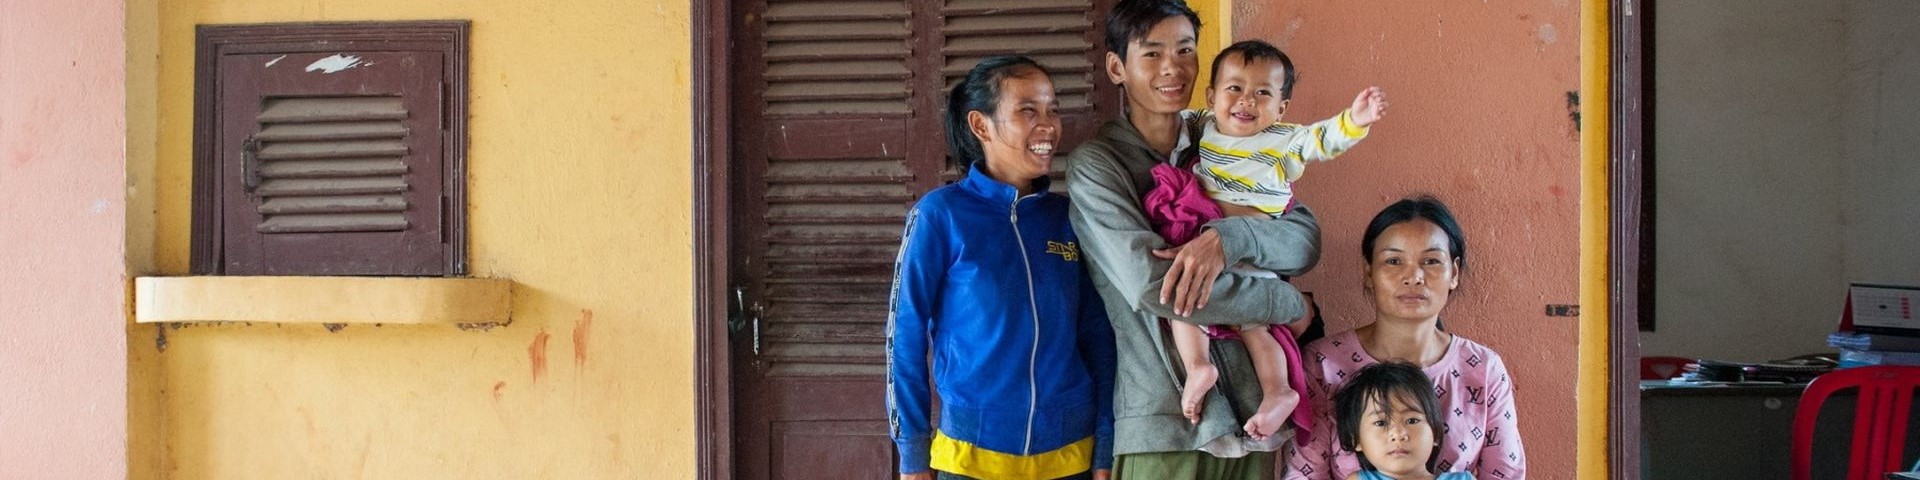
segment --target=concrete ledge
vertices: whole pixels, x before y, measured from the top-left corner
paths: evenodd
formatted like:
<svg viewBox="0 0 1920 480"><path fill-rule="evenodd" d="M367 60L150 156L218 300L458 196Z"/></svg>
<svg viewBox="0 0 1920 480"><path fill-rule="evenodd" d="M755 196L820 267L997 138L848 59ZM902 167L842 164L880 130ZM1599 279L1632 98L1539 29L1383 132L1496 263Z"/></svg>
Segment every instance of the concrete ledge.
<svg viewBox="0 0 1920 480"><path fill-rule="evenodd" d="M504 323L510 322L512 281L497 279L449 278L200 276L192 277L142 277L135 279L135 316L138 323L222 321L284 323L361 323L428 324Z"/></svg>

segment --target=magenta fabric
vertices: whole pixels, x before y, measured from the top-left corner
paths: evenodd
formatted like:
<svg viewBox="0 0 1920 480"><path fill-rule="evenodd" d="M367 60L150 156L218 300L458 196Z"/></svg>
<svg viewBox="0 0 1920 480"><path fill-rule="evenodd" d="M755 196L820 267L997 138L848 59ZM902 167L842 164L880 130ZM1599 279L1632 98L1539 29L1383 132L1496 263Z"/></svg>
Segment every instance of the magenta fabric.
<svg viewBox="0 0 1920 480"><path fill-rule="evenodd" d="M1146 193L1143 202L1150 225L1169 245L1184 245L1199 234L1207 222L1223 217L1222 211L1191 171L1165 163L1153 167L1150 172L1155 182L1154 187ZM1296 442L1303 444L1311 440L1313 433L1313 409L1308 406L1306 375L1299 347L1289 329L1277 326L1266 329L1274 336L1285 352L1289 385L1299 396L1301 402L1290 415L1290 420L1296 427ZM1238 334L1232 329L1222 326L1207 326L1207 336L1214 339L1239 339Z"/></svg>
<svg viewBox="0 0 1920 480"><path fill-rule="evenodd" d="M1222 216L1222 211L1207 194L1195 175L1186 169L1163 163L1153 167L1150 172L1155 182L1154 187L1146 193L1142 201L1150 224L1169 245L1183 245L1198 235L1206 223Z"/></svg>

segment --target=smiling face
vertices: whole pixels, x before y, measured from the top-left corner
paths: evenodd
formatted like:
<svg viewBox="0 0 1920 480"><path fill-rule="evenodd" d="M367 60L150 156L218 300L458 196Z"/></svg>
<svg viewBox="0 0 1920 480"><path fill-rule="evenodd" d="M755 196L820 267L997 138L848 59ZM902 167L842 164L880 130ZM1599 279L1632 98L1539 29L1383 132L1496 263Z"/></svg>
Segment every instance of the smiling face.
<svg viewBox="0 0 1920 480"><path fill-rule="evenodd" d="M1443 229L1429 221L1419 218L1388 226L1375 241L1371 260L1366 270L1367 288L1373 300L1380 320L1424 321L1437 319L1440 312L1448 302L1451 291L1457 287L1460 264L1455 260L1450 241Z"/></svg>
<svg viewBox="0 0 1920 480"><path fill-rule="evenodd" d="M1433 455L1436 440L1433 427L1426 416L1415 403L1398 392L1381 392L1391 396L1390 402L1368 401L1369 406L1362 417L1363 424L1359 427L1357 452L1363 455L1374 468L1392 478L1426 478L1429 457Z"/></svg>
<svg viewBox="0 0 1920 480"><path fill-rule="evenodd" d="M1172 16L1158 21L1143 37L1130 40L1124 61L1112 52L1108 53L1107 70L1110 80L1124 86L1129 108L1155 114L1176 114L1190 103L1193 85L1198 68L1195 28L1191 20L1181 16Z"/></svg>
<svg viewBox="0 0 1920 480"><path fill-rule="evenodd" d="M1278 122L1285 111L1287 100L1282 98L1287 74L1285 65L1279 61L1261 58L1246 63L1240 53L1234 52L1218 61L1218 71L1207 91L1208 102L1217 128L1223 134L1238 137L1251 136Z"/></svg>
<svg viewBox="0 0 1920 480"><path fill-rule="evenodd" d="M1058 102L1049 76L1037 69L1023 68L1001 80L996 109L991 117L977 110L969 113L969 127L980 140L988 174L996 179L1023 189L1033 180L1050 172L1054 151L1058 144L1061 126Z"/></svg>

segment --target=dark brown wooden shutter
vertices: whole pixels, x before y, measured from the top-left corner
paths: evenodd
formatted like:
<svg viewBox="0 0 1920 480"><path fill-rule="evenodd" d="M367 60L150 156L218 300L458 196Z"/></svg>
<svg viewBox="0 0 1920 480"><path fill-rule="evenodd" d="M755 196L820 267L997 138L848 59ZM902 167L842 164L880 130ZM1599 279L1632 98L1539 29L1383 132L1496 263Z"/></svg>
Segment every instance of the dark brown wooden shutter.
<svg viewBox="0 0 1920 480"><path fill-rule="evenodd" d="M1011 1L1005 0L906 1L890 0L821 2L773 0L746 14L741 54L736 58L737 87L749 89L735 111L737 165L735 230L743 259L735 271L759 316L757 364L768 376L879 376L885 373L884 329L892 270L906 211L919 196L958 175L944 167L945 142L941 121L947 88L983 57L1004 54L1031 55L1052 71L1066 114L1066 145L1072 146L1092 134L1096 115L1117 113L1112 90L1093 81L1102 54L1092 19L1105 13L1086 0Z"/></svg>
<svg viewBox="0 0 1920 480"><path fill-rule="evenodd" d="M217 138L223 169L223 257L225 274L304 275L441 275L446 274L443 181L443 118L442 55L438 52L346 52L230 55L220 58L219 127Z"/></svg>

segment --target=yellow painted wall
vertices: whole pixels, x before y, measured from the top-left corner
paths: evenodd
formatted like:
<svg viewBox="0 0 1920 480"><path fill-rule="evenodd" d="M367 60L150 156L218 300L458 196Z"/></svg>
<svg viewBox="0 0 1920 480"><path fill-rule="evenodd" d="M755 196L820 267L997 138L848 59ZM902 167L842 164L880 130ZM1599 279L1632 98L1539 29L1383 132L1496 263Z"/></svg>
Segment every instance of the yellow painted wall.
<svg viewBox="0 0 1920 480"><path fill-rule="evenodd" d="M1227 5L1223 7L1221 0L1194 0L1186 3L1200 16L1202 26L1196 46L1201 68L1198 74L1195 85L1197 94L1192 96L1190 108L1201 109L1207 107L1206 91L1211 83L1211 65L1218 52L1234 42L1231 12L1231 0L1226 0Z"/></svg>
<svg viewBox="0 0 1920 480"><path fill-rule="evenodd" d="M155 412L131 424L135 477L195 479L322 478L691 478L694 474L689 65L688 3L678 1L582 0L551 2L492 0L131 0L129 17L129 139L129 169L133 192L130 216L130 260L141 273L186 274L189 254L194 30L196 24L415 19L471 19L470 263L473 276L513 279L513 324L479 332L445 326L350 326L334 333L316 325L241 325L132 328L132 372L155 372L158 386L135 385L130 396Z"/></svg>
<svg viewBox="0 0 1920 480"><path fill-rule="evenodd" d="M1578 425L1577 462L1580 479L1594 480L1608 479L1609 349L1609 282L1608 278L1609 198L1610 106L1610 51L1609 6L1607 0L1582 0L1581 5L1580 49L1581 53L1581 128L1580 294L1581 310L1580 319L1579 379L1577 385ZM1629 377L1627 381L1637 381L1637 375Z"/></svg>

